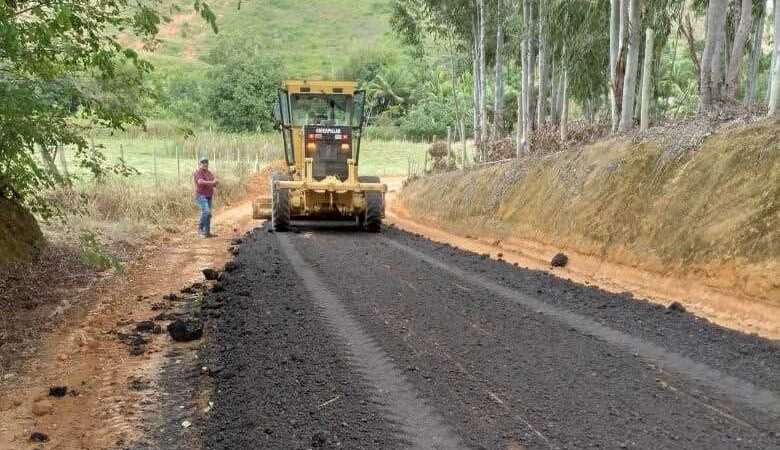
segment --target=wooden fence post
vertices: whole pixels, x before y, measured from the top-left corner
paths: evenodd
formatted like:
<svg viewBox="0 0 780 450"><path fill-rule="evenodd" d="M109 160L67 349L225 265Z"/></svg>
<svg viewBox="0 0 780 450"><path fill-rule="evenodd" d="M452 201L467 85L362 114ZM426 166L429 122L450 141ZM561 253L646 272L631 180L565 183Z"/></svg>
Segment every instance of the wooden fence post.
<svg viewBox="0 0 780 450"><path fill-rule="evenodd" d="M176 152L177 172L177 184L181 185L181 177L180 158L180 154L179 147L176 143Z"/></svg>
<svg viewBox="0 0 780 450"><path fill-rule="evenodd" d="M447 146L446 165L448 169L450 166L450 162L452 146L452 131L450 126L447 126Z"/></svg>
<svg viewBox="0 0 780 450"><path fill-rule="evenodd" d="M155 186L158 186L159 182L158 178L157 157L157 150L156 146L154 147L153 148L153 164L154 178Z"/></svg>

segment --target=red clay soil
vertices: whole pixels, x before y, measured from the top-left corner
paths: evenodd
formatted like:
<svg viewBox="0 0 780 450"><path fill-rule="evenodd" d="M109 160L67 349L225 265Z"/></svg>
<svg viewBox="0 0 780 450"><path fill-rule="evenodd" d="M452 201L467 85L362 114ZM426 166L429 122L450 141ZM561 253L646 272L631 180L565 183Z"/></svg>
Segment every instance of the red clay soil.
<svg viewBox="0 0 780 450"><path fill-rule="evenodd" d="M18 324L48 322L49 326L36 326L34 336L23 336L24 326L7 327L4 338L38 345L14 362L14 374L0 381L0 449L33 448L29 438L33 432L47 433L49 440L46 448L69 449L104 448L132 440L136 433L142 408L155 400L134 385L155 382L162 359L162 349L171 343L167 334L145 334L141 354L134 356L128 344L139 321L149 320L166 310L162 296L202 279L202 269L222 266L229 258L230 241L257 225L251 217L251 199L267 190L268 173L280 167L276 164L252 179L248 193L243 199L216 212L212 228L218 237L202 240L196 233L194 223L178 233L156 238L139 252L138 256L126 265L124 275L69 283L67 278L72 270L46 272L66 274L65 279L54 280L47 305L40 313L32 314L4 308L5 322L19 320ZM68 386L69 394L62 397L48 396L51 386ZM55 311L64 304L79 306L71 309L68 320L64 320ZM158 322L164 330L166 322Z"/></svg>

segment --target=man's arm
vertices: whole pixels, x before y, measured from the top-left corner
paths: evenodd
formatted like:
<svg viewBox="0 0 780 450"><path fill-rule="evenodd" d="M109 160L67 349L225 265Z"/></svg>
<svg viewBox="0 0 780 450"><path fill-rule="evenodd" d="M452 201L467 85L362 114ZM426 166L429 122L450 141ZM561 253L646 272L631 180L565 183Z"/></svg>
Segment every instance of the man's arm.
<svg viewBox="0 0 780 450"><path fill-rule="evenodd" d="M201 178L200 177L197 181L198 185L215 186L217 185L217 181L216 179L211 181L206 180Z"/></svg>

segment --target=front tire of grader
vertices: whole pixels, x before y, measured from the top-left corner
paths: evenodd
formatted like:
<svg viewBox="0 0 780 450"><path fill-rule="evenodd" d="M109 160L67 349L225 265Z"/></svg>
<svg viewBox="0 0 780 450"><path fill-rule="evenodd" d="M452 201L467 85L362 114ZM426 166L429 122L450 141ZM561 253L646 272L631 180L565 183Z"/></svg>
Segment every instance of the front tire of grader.
<svg viewBox="0 0 780 450"><path fill-rule="evenodd" d="M366 205L366 209L364 213L363 226L366 231L371 232L378 232L381 230L382 216L384 206L383 201L383 197L381 193L367 192L365 195ZM380 183L380 178L376 176L363 176L359 178L359 182L368 183Z"/></svg>
<svg viewBox="0 0 780 450"><path fill-rule="evenodd" d="M272 226L275 232L276 231L284 232L289 230L290 224L289 189L279 189L273 188L272 205ZM274 175L272 178L272 182L278 180L289 180L289 177L282 175Z"/></svg>

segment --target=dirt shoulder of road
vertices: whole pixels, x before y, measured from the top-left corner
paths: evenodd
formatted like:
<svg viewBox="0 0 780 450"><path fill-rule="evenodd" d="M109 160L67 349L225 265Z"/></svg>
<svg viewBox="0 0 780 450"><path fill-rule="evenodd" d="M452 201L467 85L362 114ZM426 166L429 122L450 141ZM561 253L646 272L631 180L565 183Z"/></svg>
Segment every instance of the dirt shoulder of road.
<svg viewBox="0 0 780 450"><path fill-rule="evenodd" d="M402 179L393 179L389 182L387 221L404 230L421 235L436 242L447 243L462 249L482 254L535 270L543 270L578 283L597 286L607 291L618 293L629 292L637 297L666 306L675 301L680 302L688 310L698 316L706 318L722 326L747 333L754 333L770 339L780 339L780 307L721 291L693 278L679 278L662 275L639 268L607 261L592 255L580 254L571 250L565 250L570 259L567 267L551 267L550 260L560 249L533 240L512 238L503 241L487 235L471 234L462 234L438 222L432 217L414 217L398 197L402 184Z"/></svg>
<svg viewBox="0 0 780 450"><path fill-rule="evenodd" d="M232 239L254 227L256 222L251 218L251 198L258 193L256 188L242 200L217 211L213 219L213 229L218 237L201 239L193 229L162 237L149 244L126 267L123 275L83 291L67 291L62 298L79 297L82 304L88 305L71 321L42 338L40 349L14 378L0 383L0 414L4 418L0 426L0 448L33 448L36 444L29 439L34 432L45 433L49 441L46 447L59 449L110 448L134 440L141 431L140 422L142 412L155 407L155 397L142 387L154 383L164 359L164 348L171 345L170 337L162 333L137 333L138 322L153 319L172 307L162 296L203 279L202 269L222 267L231 256L228 250ZM68 394L62 397L49 396L49 389L54 386L67 386ZM166 320L158 320L153 322L165 330Z"/></svg>

